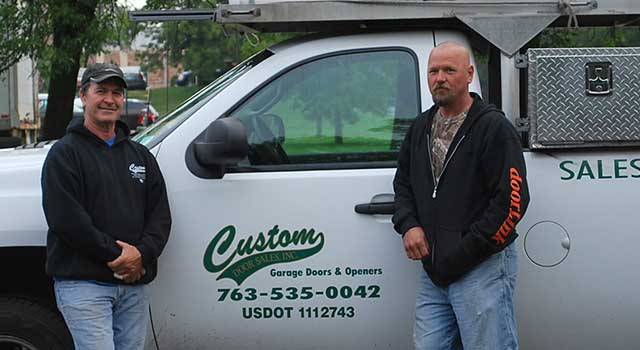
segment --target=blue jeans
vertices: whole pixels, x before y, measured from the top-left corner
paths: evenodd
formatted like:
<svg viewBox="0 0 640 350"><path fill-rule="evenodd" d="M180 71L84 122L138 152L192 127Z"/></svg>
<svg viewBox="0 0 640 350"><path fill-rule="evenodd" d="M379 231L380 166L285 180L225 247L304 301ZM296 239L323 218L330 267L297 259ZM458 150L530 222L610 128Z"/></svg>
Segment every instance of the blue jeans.
<svg viewBox="0 0 640 350"><path fill-rule="evenodd" d="M513 301L517 269L517 252L514 243L501 252L493 255L455 282L444 288L434 285L426 273L422 270L416 304L416 317L414 327L414 342L416 350L448 350L452 349L487 350L518 350L517 331Z"/></svg>
<svg viewBox="0 0 640 350"><path fill-rule="evenodd" d="M149 294L147 285L117 285L92 281L76 280L55 280L54 285L57 305L63 316L73 338L76 350L143 350L149 321L148 316Z"/></svg>

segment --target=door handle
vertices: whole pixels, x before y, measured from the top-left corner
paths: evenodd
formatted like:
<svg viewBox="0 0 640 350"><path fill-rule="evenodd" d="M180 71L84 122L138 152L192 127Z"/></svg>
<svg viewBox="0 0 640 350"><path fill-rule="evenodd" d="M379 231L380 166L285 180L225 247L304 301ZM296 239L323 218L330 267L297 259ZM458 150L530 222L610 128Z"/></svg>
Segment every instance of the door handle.
<svg viewBox="0 0 640 350"><path fill-rule="evenodd" d="M381 193L373 196L369 203L357 204L354 209L356 213L370 215L392 215L394 212L394 193Z"/></svg>
<svg viewBox="0 0 640 350"><path fill-rule="evenodd" d="M394 202L372 202L368 203L359 204L355 205L355 212L360 214L373 215L392 215L394 212Z"/></svg>

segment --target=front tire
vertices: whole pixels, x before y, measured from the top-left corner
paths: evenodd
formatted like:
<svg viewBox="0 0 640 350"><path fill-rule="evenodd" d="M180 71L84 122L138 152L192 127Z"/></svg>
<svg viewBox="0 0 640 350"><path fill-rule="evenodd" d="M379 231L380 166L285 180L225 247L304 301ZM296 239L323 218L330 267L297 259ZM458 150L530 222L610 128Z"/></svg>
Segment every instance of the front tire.
<svg viewBox="0 0 640 350"><path fill-rule="evenodd" d="M70 350L74 348L72 338L61 315L52 306L44 305L31 300L15 297L0 297L0 350L42 350L46 349L57 350Z"/></svg>

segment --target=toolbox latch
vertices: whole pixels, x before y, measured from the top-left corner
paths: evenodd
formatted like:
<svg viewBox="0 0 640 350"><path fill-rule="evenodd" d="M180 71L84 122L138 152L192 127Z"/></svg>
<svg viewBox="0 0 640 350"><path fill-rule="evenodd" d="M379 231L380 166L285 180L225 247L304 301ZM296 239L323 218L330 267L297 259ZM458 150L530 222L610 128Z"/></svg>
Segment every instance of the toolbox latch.
<svg viewBox="0 0 640 350"><path fill-rule="evenodd" d="M611 62L589 62L585 64L585 75L586 91L587 95L604 95L612 93L613 87L613 68Z"/></svg>

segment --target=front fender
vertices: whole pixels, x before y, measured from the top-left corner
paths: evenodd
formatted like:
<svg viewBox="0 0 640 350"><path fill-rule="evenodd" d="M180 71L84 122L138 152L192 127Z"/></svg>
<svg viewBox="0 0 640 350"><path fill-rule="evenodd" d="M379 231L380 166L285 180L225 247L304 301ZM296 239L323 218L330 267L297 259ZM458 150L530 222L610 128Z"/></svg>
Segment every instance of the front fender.
<svg viewBox="0 0 640 350"><path fill-rule="evenodd" d="M47 225L42 208L40 178L43 163L50 146L30 147L25 148L0 150L0 247L19 246L46 246L46 239Z"/></svg>

